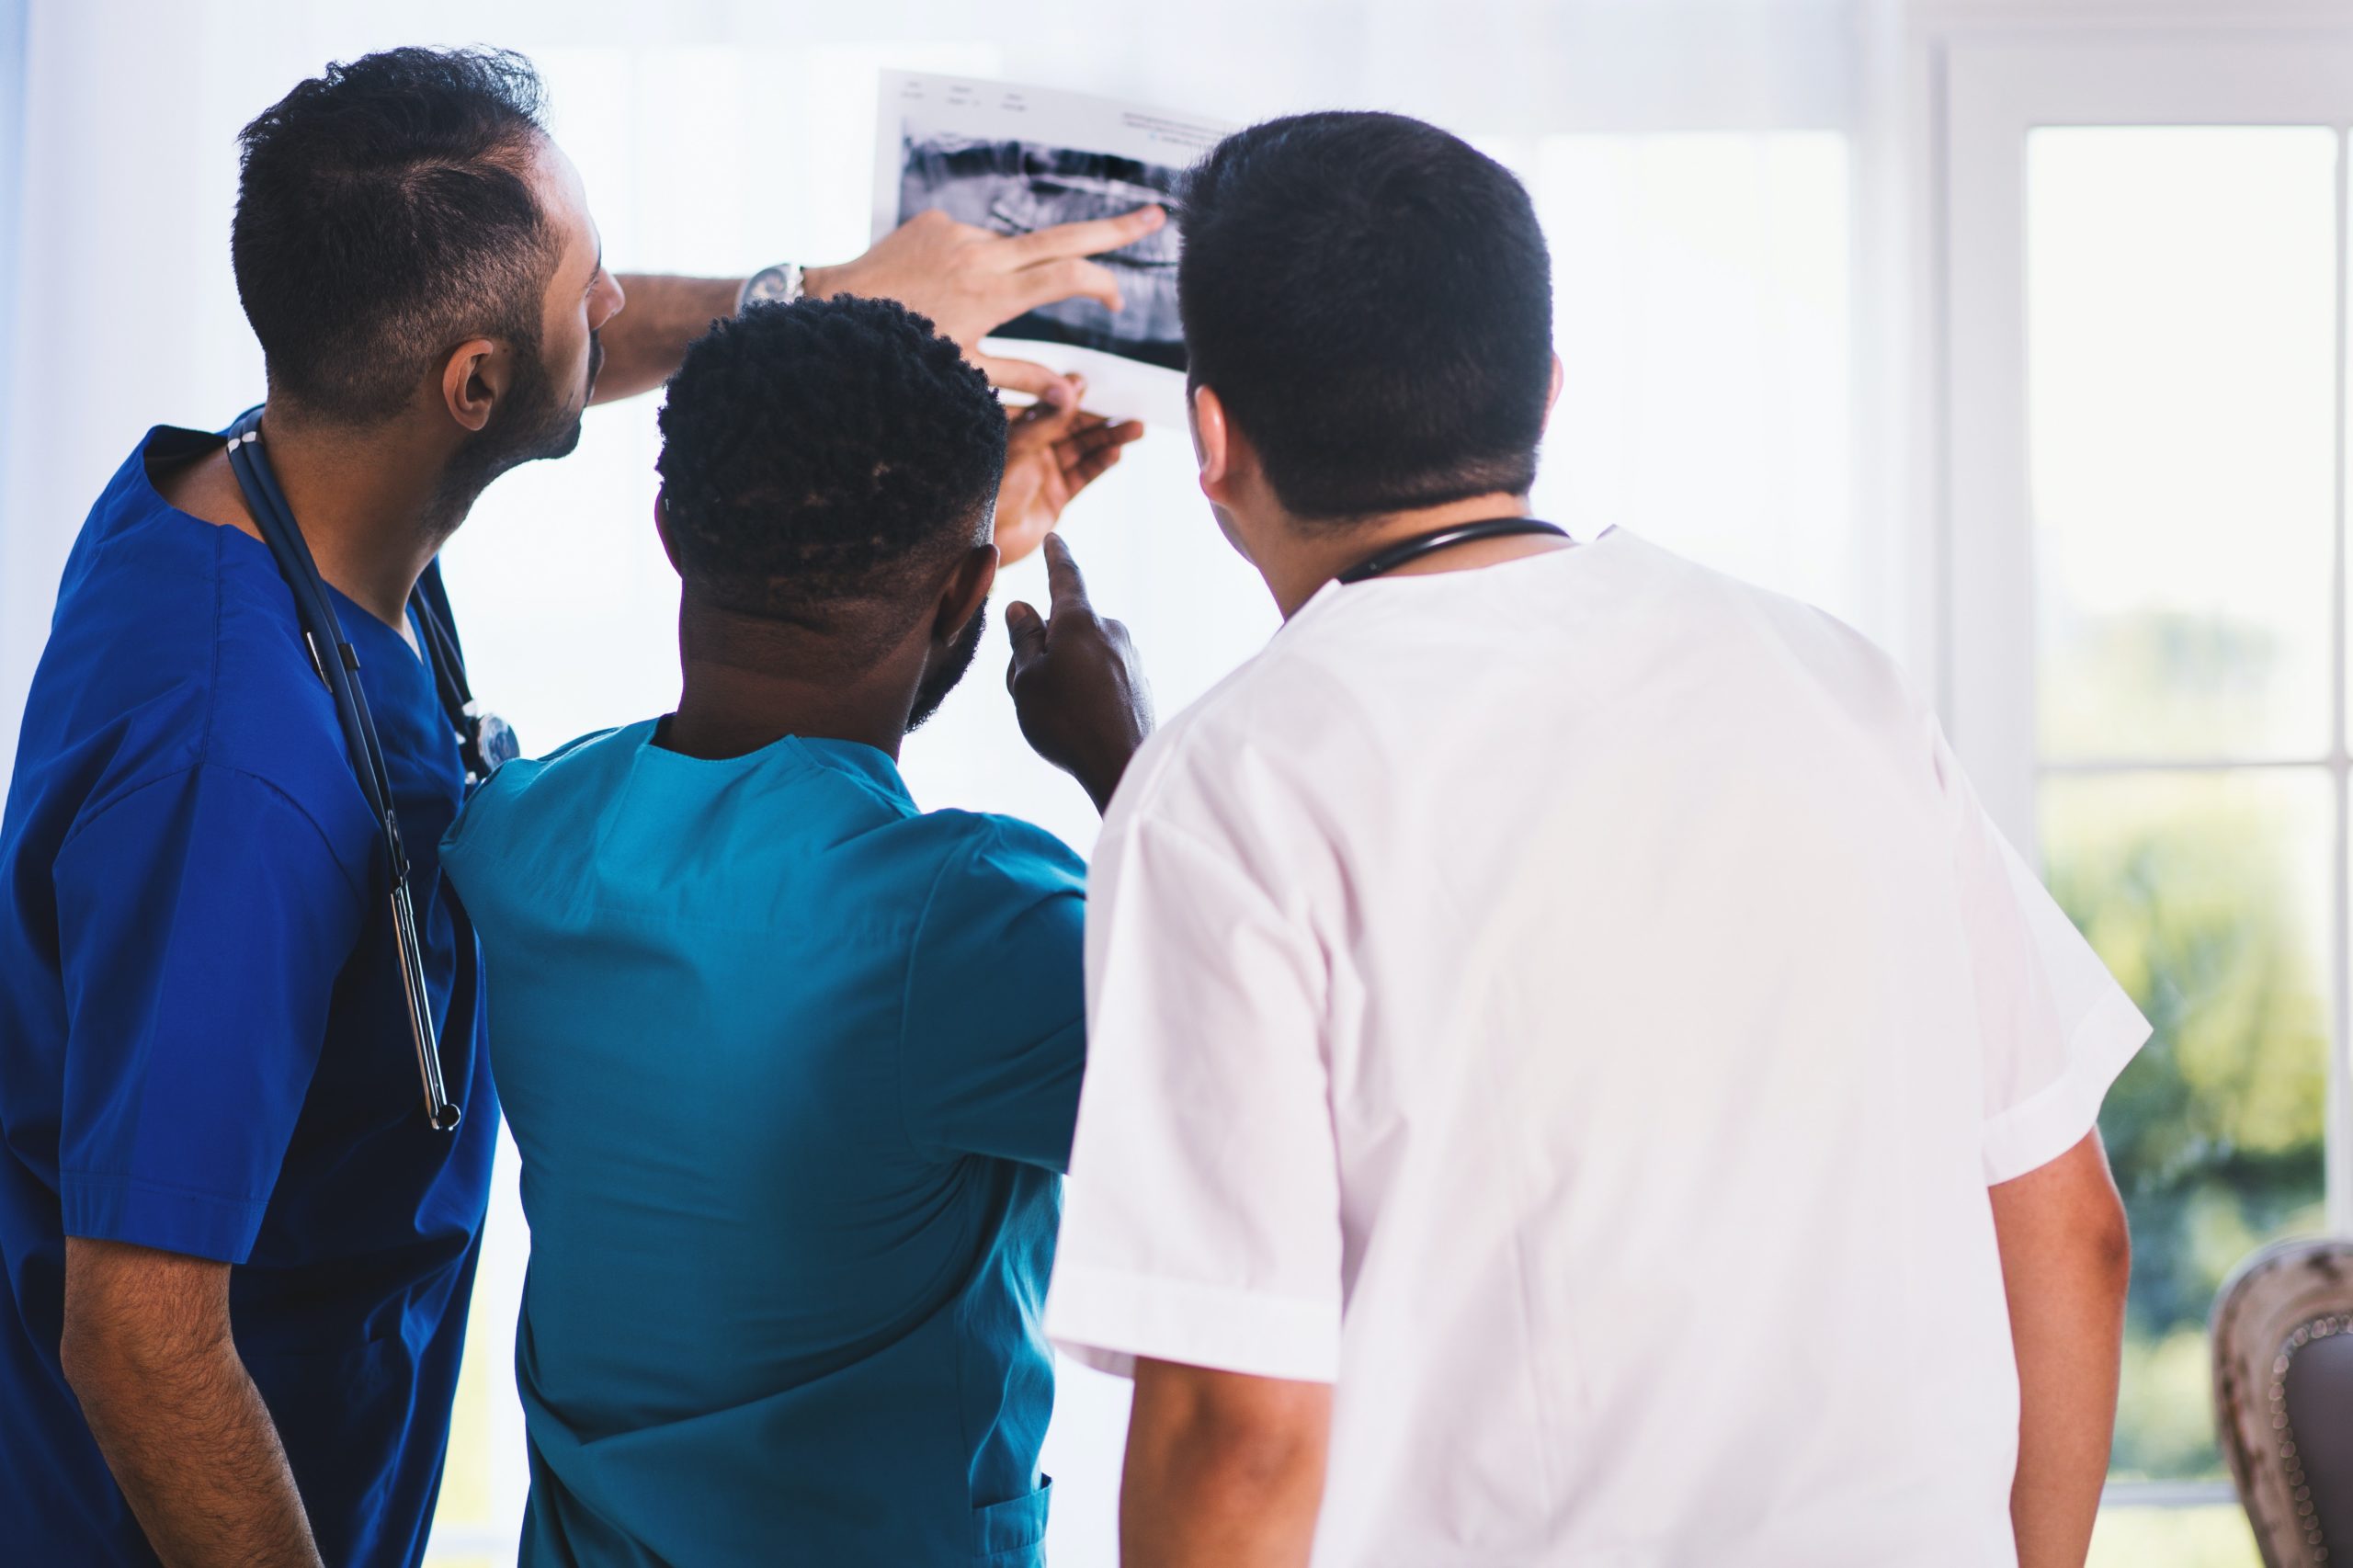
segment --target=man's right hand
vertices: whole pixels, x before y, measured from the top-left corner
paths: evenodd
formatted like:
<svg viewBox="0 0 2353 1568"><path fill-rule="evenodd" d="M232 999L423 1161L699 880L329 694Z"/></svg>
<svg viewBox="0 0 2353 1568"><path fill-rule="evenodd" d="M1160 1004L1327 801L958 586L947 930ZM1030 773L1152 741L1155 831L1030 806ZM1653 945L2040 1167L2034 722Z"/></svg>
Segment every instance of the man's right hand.
<svg viewBox="0 0 2353 1568"><path fill-rule="evenodd" d="M1041 757L1074 776L1102 812L1107 810L1126 766L1154 726L1143 673L1124 625L1097 616L1072 553L1058 535L1048 535L1043 545L1051 587L1051 618L1043 619L1029 603L1013 602L1005 612L1013 649L1006 677L1024 736Z"/></svg>
<svg viewBox="0 0 2353 1568"><path fill-rule="evenodd" d="M920 212L849 264L808 269L803 287L812 299L841 293L893 299L928 318L1001 388L1041 398L1059 377L1040 364L979 355L977 343L999 326L1039 307L1074 298L1089 298L1116 312L1123 305L1112 270L1087 258L1126 247L1164 226L1167 213L1158 206L1146 206L1120 216L1058 225L1015 236L958 222L936 210Z"/></svg>

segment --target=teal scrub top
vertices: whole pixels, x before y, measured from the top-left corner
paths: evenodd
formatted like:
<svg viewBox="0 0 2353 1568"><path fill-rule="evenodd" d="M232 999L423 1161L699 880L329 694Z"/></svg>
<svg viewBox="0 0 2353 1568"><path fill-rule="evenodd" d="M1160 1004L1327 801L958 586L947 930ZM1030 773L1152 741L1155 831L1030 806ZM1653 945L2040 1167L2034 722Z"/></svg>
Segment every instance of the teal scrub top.
<svg viewBox="0 0 2353 1568"><path fill-rule="evenodd" d="M532 1244L516 1358L533 1478L521 1552L525 1564L1042 1564L1048 1485L1036 1463L1052 1398L1052 1365L1040 1325L1083 1065L1083 862L1051 835L1000 816L916 810L889 756L856 743L788 737L741 759L705 761L662 749L653 722L583 740L541 761L510 763L476 794L444 844L444 864L478 927L485 959L494 1071L517 1145Z"/></svg>

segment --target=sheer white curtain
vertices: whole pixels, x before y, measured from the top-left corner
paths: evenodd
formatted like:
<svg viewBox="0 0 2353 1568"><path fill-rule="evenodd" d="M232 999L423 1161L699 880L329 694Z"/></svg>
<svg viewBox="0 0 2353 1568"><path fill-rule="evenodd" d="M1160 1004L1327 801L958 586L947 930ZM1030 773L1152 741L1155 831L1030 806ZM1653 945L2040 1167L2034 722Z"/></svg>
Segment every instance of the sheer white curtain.
<svg viewBox="0 0 2353 1568"><path fill-rule="evenodd" d="M1900 178L1890 176L1904 87L1884 0L1383 0L1320 4L1218 0L1179 6L612 3L608 0L30 0L17 348L0 400L13 455L0 490L0 763L6 763L63 559L91 497L151 423L220 424L260 394L260 359L239 314L226 257L237 126L323 62L396 42L496 42L530 52L550 81L555 132L580 165L615 267L740 274L772 260L845 258L865 243L877 67L948 69L1099 92L1245 120L1308 107L1382 107L1420 114L1463 132L1520 169L1543 209L1559 270L1555 341L1568 370L1536 504L1583 536L1616 525L1832 608L1911 654L1925 647L1919 552L1890 502L1902 496ZM653 403L594 412L576 456L501 480L449 551L449 578L481 689L536 748L662 710L675 694L674 583L651 534ZM1197 496L1182 432L1156 432L1074 510L1068 529L1102 605L1133 627L1165 711L1195 697L1262 642L1275 618L1254 577L1225 551ZM507 1364L525 1244L504 1165L437 1549L449 1562L506 1559L523 1477ZM1025 752L988 665L907 749L918 800L1023 813L1086 847L1094 822L1082 795ZM1109 1562L1124 1386L1069 1368L1050 1449L1057 1561L1079 1568ZM1006 594L1036 594L1031 566L1006 574Z"/></svg>

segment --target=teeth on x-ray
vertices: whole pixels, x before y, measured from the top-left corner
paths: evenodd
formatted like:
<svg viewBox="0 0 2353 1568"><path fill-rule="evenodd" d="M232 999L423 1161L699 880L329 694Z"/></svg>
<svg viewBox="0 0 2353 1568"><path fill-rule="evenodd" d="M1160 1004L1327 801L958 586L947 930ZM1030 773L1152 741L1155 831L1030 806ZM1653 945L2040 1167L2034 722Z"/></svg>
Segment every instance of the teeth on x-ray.
<svg viewBox="0 0 2353 1568"><path fill-rule="evenodd" d="M936 208L960 222L1007 234L1025 233L1059 224L1123 213L1150 203L1168 204L1182 171L1128 158L1014 140L989 140L943 134L902 137L901 219ZM997 337L1074 345L1180 371L1186 364L1175 280L1181 237L1173 222L1129 246L1096 259L1115 271L1125 309L1116 314L1091 300L1074 300L1040 308L996 330Z"/></svg>

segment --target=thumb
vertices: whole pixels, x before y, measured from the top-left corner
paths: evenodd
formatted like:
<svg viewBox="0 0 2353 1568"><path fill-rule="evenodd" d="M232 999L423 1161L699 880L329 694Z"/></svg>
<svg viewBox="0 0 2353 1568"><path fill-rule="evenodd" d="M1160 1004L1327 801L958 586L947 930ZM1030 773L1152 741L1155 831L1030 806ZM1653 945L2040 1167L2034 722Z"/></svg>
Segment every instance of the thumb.
<svg viewBox="0 0 2353 1568"><path fill-rule="evenodd" d="M1048 640L1047 624L1034 608L1025 602L1017 601L1007 606L1006 617L1013 654L1007 678L1045 653Z"/></svg>
<svg viewBox="0 0 2353 1568"><path fill-rule="evenodd" d="M1045 366L1029 361L973 354L968 356L997 389L1026 394L1042 400L1050 399L1051 388L1062 381L1062 378Z"/></svg>
<svg viewBox="0 0 2353 1568"><path fill-rule="evenodd" d="M1086 383L1081 377L1055 377L1040 401L1013 418L1010 426L1009 443L1012 449L1025 452L1065 439L1086 416L1080 408Z"/></svg>

